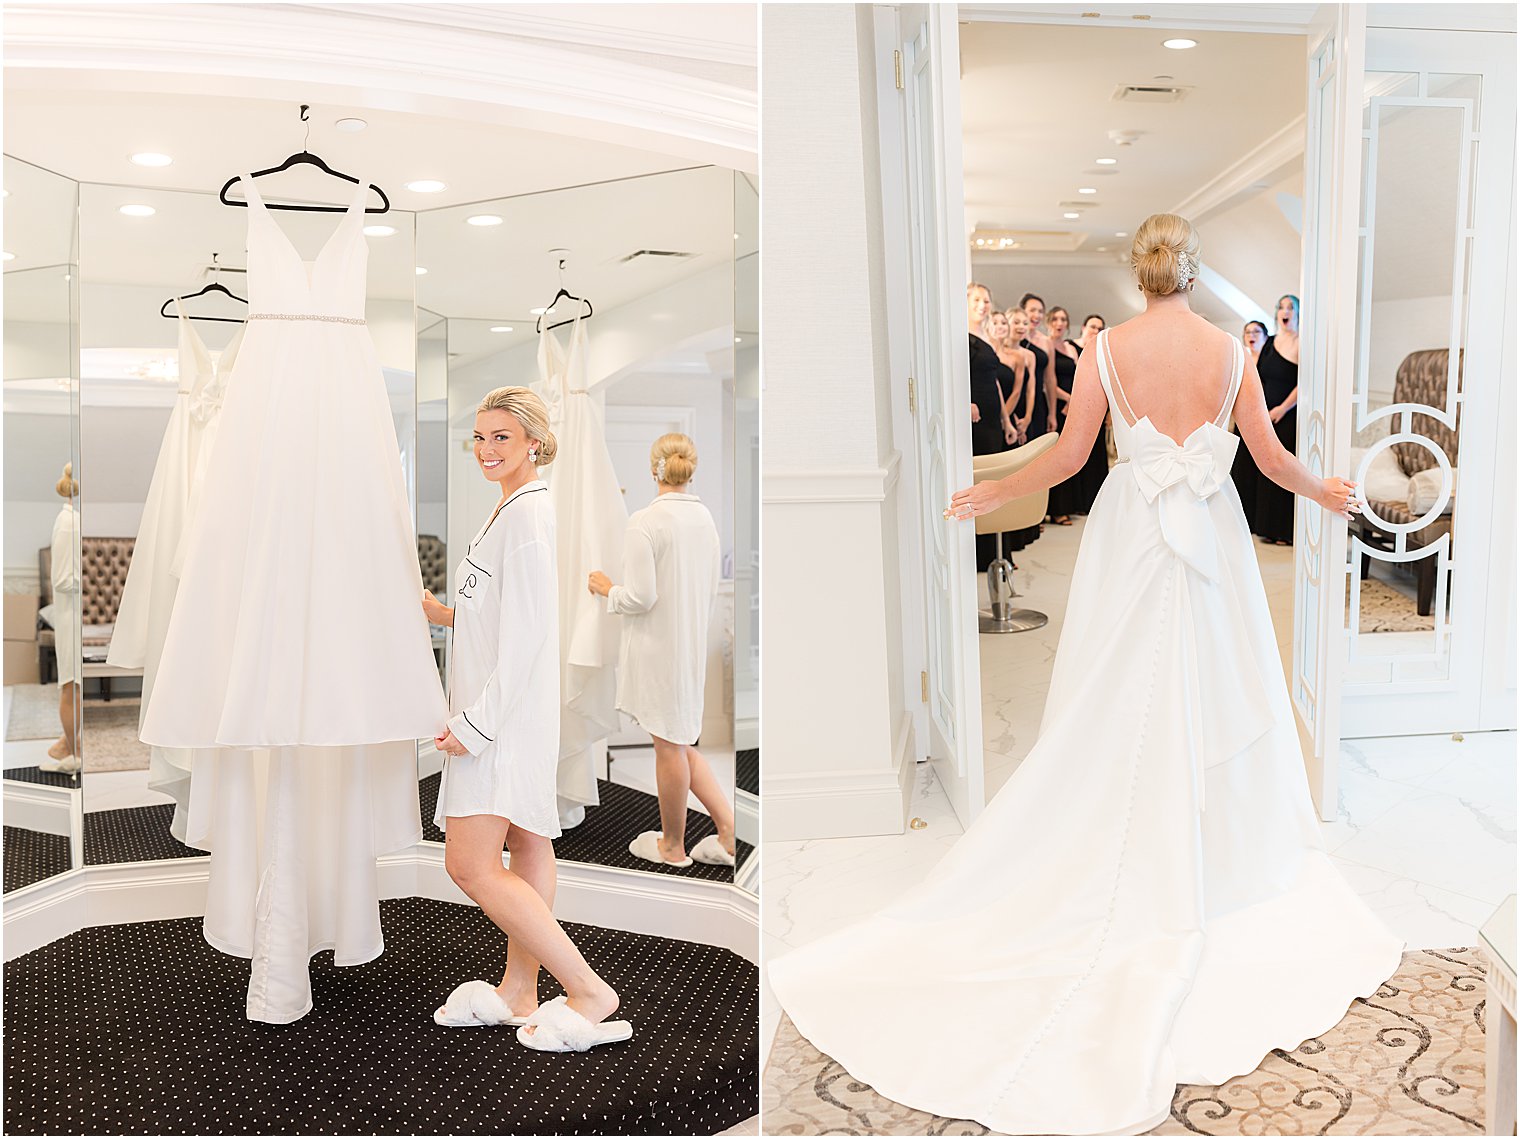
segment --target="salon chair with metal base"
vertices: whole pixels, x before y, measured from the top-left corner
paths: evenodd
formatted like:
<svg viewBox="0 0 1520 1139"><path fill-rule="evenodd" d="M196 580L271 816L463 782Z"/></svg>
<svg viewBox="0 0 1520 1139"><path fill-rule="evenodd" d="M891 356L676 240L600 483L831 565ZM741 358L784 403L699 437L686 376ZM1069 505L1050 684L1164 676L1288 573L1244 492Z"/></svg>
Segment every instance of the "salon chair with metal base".
<svg viewBox="0 0 1520 1139"><path fill-rule="evenodd" d="M986 571L990 607L979 615L979 632L984 633L1014 633L1040 628L1048 623L1048 615L1031 609L1016 608L1013 603L1018 596L1013 586L1013 566L1003 554L1002 533L1037 526L1047 514L1048 489L1009 501L990 513L976 517L976 533L996 535L996 556ZM1055 445L1059 434L1051 432L1011 451L972 457L974 482L1001 479L1022 468Z"/></svg>

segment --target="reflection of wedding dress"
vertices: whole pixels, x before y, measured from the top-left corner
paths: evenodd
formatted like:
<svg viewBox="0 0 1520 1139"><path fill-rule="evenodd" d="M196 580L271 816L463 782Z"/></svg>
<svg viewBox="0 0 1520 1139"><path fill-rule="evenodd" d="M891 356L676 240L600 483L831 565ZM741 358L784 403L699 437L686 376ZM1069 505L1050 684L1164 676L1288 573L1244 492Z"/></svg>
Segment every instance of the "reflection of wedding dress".
<svg viewBox="0 0 1520 1139"><path fill-rule="evenodd" d="M374 346L364 325L367 250L362 233L365 184L314 261L304 263L245 176L249 204L248 271L250 313L185 553L181 579L141 737L154 746L216 749L193 766L186 841L213 854L204 935L219 949L252 959L247 1015L270 1023L294 1020L311 1008L308 956L332 948L338 965L362 963L381 953L376 857L420 838L414 741L440 731L448 717L421 607L422 584L395 429Z"/></svg>
<svg viewBox="0 0 1520 1139"><path fill-rule="evenodd" d="M554 500L558 541L562 711L557 785L563 824L578 824L581 807L598 804L594 747L620 727L615 705L619 626L602 601L586 588L588 573L599 569L616 578L620 572L627 510L606 443L601 412L587 388L587 335L579 316L571 328L568 351L546 325L539 343L539 381L532 388L549 406L551 428L560 444L557 460L541 472Z"/></svg>
<svg viewBox="0 0 1520 1139"><path fill-rule="evenodd" d="M194 490L205 469L206 454L244 328L240 327L215 361L188 318L180 310L178 322L178 389L150 484L112 634L107 663L122 668L143 670L142 707L144 715L151 697L178 584L177 564L192 513ZM193 750L151 747L148 785L175 798L176 806L170 829L173 836L183 842Z"/></svg>
<svg viewBox="0 0 1520 1139"><path fill-rule="evenodd" d="M773 989L801 1032L855 1076L895 1101L1011 1134L1136 1134L1165 1119L1177 1083L1216 1085L1255 1068L1271 1049L1292 1047L1339 1022L1353 998L1372 993L1398 966L1402 948L1343 880L1322 847L1253 545L1229 473L1237 438L1224 430L1244 362L1237 342L1231 393L1219 415L1177 444L1144 417L1132 422L1107 358L1106 332L1097 342L1121 460L1105 481L1085 528L1039 738L1015 774L926 880L873 917L776 959L768 967Z"/></svg>

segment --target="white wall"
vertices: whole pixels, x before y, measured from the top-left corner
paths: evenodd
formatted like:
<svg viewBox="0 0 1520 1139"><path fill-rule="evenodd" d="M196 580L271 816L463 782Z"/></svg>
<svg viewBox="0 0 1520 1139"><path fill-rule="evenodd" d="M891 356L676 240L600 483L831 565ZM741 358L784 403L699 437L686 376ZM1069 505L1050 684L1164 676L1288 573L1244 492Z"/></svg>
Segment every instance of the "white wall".
<svg viewBox="0 0 1520 1139"><path fill-rule="evenodd" d="M35 576L38 565L38 550L50 542L53 523L63 503L54 490L65 463L69 461L71 445L67 395L59 392L54 401L58 405L55 413L20 412L7 405L3 417L4 461L4 567L6 575Z"/></svg>
<svg viewBox="0 0 1520 1139"><path fill-rule="evenodd" d="M1230 208L1198 222L1203 262L1247 295L1259 307L1270 331L1277 299L1284 294L1301 295L1302 237L1277 204L1279 193L1299 197L1303 194L1302 172L1287 177ZM1238 335L1245 320L1231 320L1227 328Z"/></svg>

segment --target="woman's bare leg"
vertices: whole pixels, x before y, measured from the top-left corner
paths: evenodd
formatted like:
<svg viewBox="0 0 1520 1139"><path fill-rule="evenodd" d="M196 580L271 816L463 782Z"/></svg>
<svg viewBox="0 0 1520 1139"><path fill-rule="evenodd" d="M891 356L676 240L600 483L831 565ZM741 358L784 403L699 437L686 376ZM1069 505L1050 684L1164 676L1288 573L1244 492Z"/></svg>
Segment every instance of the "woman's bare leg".
<svg viewBox="0 0 1520 1139"><path fill-rule="evenodd" d="M450 877L508 937L528 959L541 963L566 991L568 1007L594 1023L607 1018L619 1005L615 991L597 976L553 916L543 897L522 875L502 866L501 853L511 825L499 816L479 815L447 818L445 860Z"/></svg>
<svg viewBox="0 0 1520 1139"><path fill-rule="evenodd" d="M551 840L518 827L509 827L506 838L511 870L532 887L552 913L557 883L557 866ZM509 939L507 965L498 993L516 1015L530 1015L538 1006L537 983L541 963L529 954L520 938Z"/></svg>
<svg viewBox="0 0 1520 1139"><path fill-rule="evenodd" d="M63 759L69 756L78 754L78 747L76 731L78 720L78 697L79 687L77 683L71 682L60 685L59 715L62 732L60 739L48 749L48 754L55 759Z"/></svg>
<svg viewBox="0 0 1520 1139"><path fill-rule="evenodd" d="M706 759L692 745L686 745L685 750L690 769L690 790L707 810L717 829L718 838L725 851L731 855L735 853L735 819L733 807L720 780L715 775Z"/></svg>
<svg viewBox="0 0 1520 1139"><path fill-rule="evenodd" d="M655 752L657 785L661 822L660 854L668 862L681 862L686 858L685 834L689 794L692 788L692 767L686 755L687 747L651 735Z"/></svg>

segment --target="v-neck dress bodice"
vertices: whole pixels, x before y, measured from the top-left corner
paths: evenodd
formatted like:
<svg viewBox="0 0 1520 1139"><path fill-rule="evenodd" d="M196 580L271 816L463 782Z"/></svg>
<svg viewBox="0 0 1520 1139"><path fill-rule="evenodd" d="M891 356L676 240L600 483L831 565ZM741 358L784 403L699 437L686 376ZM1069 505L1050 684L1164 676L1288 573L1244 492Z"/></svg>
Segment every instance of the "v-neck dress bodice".
<svg viewBox="0 0 1520 1139"><path fill-rule="evenodd" d="M287 233L277 224L249 175L242 179L247 194L249 217L247 257L250 318L256 320L273 316L328 317L331 324L362 323L365 316L368 247L363 235L364 202L369 188L362 180L341 220L312 261L304 261Z"/></svg>

